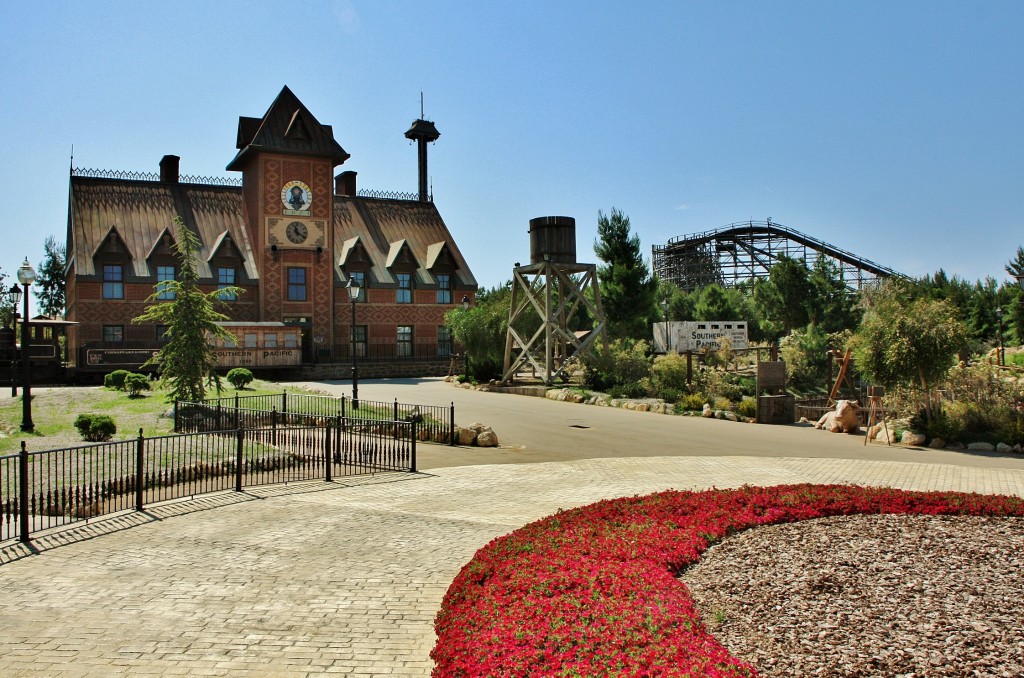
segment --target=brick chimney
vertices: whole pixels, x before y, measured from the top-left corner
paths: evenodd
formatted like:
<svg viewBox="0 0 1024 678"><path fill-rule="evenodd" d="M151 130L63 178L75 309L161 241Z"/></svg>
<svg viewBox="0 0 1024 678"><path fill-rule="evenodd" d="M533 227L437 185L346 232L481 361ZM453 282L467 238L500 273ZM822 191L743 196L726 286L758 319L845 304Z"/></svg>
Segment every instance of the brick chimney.
<svg viewBox="0 0 1024 678"><path fill-rule="evenodd" d="M357 187L356 178L357 172L353 171L343 171L335 177L335 194L339 196L356 196L357 192Z"/></svg>
<svg viewBox="0 0 1024 678"><path fill-rule="evenodd" d="M179 183L179 169L180 157L173 155L165 155L160 162L160 181L168 183Z"/></svg>

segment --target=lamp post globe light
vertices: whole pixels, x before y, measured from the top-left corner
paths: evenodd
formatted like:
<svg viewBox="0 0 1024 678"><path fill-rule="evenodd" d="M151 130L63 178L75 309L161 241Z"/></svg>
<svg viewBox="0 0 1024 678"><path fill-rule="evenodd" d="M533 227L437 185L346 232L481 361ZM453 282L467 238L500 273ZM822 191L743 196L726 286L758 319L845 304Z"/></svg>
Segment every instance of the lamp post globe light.
<svg viewBox="0 0 1024 678"><path fill-rule="evenodd" d="M358 392L358 378L356 358L356 303L359 297L360 291L360 286L356 278L350 277L349 281L346 287L351 304L351 326L350 335L351 343L350 347L351 361L352 397L353 409L358 409L359 405Z"/></svg>
<svg viewBox="0 0 1024 678"><path fill-rule="evenodd" d="M25 432L34 432L34 426L31 415L31 375L30 350L29 293L29 288L34 282L36 278L36 273L26 257L22 265L17 272L17 277L24 289L23 300L22 348L22 373L23 383L22 387L23 417L20 429Z"/></svg>

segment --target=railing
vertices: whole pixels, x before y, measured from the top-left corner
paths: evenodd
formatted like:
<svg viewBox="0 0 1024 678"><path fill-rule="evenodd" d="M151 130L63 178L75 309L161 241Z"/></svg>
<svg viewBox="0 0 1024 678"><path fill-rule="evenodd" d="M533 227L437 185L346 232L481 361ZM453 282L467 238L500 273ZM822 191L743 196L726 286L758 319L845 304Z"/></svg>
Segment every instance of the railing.
<svg viewBox="0 0 1024 678"><path fill-rule="evenodd" d="M453 401L448 407L399 403L396 398L393 402L361 400L355 401L344 396L338 397L283 392L279 394L271 394L243 396L236 393L233 397L207 399L201 402L176 401L174 431L185 433L243 427L268 427L298 425L317 425L325 419L337 417L381 421L416 421L420 440L455 445L455 409Z"/></svg>
<svg viewBox="0 0 1024 678"><path fill-rule="evenodd" d="M161 181L160 173L152 172L121 170L109 170L86 168L74 168L70 171L73 176L140 181ZM179 182L184 183L229 186L242 186L242 179L238 177L225 177L194 175L180 175Z"/></svg>
<svg viewBox="0 0 1024 678"><path fill-rule="evenodd" d="M356 194L359 197L394 200L419 201L420 197L418 193L414 192L390 191L366 189L359 189ZM431 202L433 201L433 196L431 195L426 198Z"/></svg>
<svg viewBox="0 0 1024 678"><path fill-rule="evenodd" d="M27 543L35 532L125 510L142 510L146 504L226 490L241 491L243 487L325 478L326 483L338 475L350 476L382 471L416 471L416 421L387 421L337 417L324 419L318 426L299 425L236 429L145 438L141 429L137 439L42 451L29 452L23 440L20 453L0 456L0 543L17 538Z"/></svg>

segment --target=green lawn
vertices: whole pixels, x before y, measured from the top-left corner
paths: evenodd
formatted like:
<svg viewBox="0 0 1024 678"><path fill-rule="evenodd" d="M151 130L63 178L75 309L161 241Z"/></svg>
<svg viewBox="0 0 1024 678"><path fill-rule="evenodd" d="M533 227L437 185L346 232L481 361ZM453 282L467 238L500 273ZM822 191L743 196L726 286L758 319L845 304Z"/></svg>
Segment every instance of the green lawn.
<svg viewBox="0 0 1024 678"><path fill-rule="evenodd" d="M167 392L161 390L149 391L137 398L129 398L125 393L96 386L83 387L36 387L32 393L32 417L36 432L27 434L20 431L23 404L20 395L13 399L6 388L0 399L0 455L20 450L21 441L25 440L29 450L55 449L85 444L74 425L75 418L82 413L106 414L113 418L118 428L113 440L122 440L136 437L141 427L147 437L165 435L173 431L172 404L167 401ZM237 393L241 395L280 394L284 389L299 394L299 389L285 389L271 382L257 381ZM221 397L233 397L235 390L228 386L221 391Z"/></svg>

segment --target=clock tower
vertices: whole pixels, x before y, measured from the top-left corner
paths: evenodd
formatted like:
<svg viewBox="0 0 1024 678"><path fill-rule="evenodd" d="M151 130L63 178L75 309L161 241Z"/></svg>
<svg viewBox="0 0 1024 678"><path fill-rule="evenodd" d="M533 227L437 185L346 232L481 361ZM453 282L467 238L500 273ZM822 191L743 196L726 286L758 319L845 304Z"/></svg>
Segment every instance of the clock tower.
<svg viewBox="0 0 1024 678"><path fill-rule="evenodd" d="M284 87L262 118L239 117L237 142L238 153L227 167L228 171L241 171L243 179L243 213L260 279L258 304L260 321L284 322L302 328L304 361L312 360L314 345L333 345L334 228L332 187L334 170L351 156L335 141L331 126L320 124L288 87Z"/></svg>

